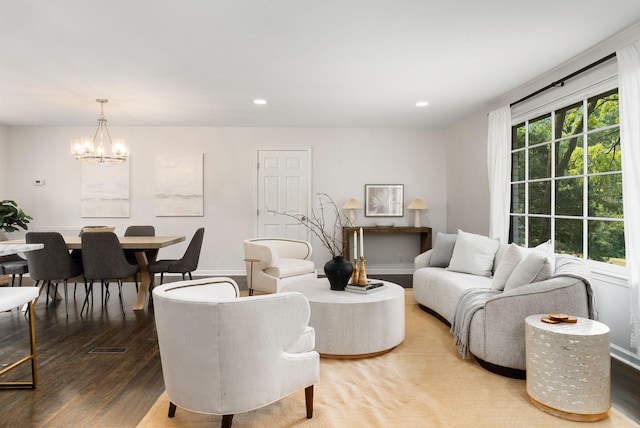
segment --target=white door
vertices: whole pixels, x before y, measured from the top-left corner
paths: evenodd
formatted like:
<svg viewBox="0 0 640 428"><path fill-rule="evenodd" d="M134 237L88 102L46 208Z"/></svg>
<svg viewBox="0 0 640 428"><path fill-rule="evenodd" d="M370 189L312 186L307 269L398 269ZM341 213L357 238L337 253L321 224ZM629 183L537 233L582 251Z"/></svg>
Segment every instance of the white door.
<svg viewBox="0 0 640 428"><path fill-rule="evenodd" d="M298 239L308 239L307 229L294 219L285 215L275 214L268 210L290 214L308 215L310 205L310 188L311 184L310 163L310 149L291 149L283 150L274 149L270 150L258 150L257 195L257 237L280 237Z"/></svg>

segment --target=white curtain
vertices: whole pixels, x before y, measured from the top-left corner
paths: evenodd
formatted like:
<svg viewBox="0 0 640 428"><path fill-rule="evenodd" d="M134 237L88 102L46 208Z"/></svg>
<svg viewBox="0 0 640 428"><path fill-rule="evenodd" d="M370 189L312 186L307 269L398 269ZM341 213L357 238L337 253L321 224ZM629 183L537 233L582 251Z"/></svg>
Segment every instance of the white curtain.
<svg viewBox="0 0 640 428"><path fill-rule="evenodd" d="M622 169L623 195L625 226L625 239L626 263L631 296L631 335L630 346L640 355L639 343L640 323L640 223L640 161L640 40L617 52L619 96Z"/></svg>
<svg viewBox="0 0 640 428"><path fill-rule="evenodd" d="M488 139L487 156L490 199L490 215L489 236L498 239L503 243L508 243L509 223L510 185L511 163L511 110L509 106L505 106L490 113L488 119Z"/></svg>

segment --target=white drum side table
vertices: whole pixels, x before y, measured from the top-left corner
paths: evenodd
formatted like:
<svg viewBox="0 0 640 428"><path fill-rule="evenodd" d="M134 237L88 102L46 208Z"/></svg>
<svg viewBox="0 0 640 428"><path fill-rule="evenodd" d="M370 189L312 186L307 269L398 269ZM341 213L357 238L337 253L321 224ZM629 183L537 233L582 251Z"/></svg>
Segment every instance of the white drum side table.
<svg viewBox="0 0 640 428"><path fill-rule="evenodd" d="M526 385L527 393L532 403L546 412L565 419L579 421L596 421L607 417L611 405L610 396L610 374L609 327L596 321L578 317L576 323L565 323L551 324L540 321L546 314L528 316L525 321L526 325Z"/></svg>
<svg viewBox="0 0 640 428"><path fill-rule="evenodd" d="M403 341L405 336L405 291L400 285L385 281L385 289L368 294L361 294L345 291L331 290L327 278L296 281L283 287L283 291L296 291L302 293L309 301L311 312L309 325L315 329L316 344L315 349L322 357L343 358L358 358L375 356L388 352Z"/></svg>

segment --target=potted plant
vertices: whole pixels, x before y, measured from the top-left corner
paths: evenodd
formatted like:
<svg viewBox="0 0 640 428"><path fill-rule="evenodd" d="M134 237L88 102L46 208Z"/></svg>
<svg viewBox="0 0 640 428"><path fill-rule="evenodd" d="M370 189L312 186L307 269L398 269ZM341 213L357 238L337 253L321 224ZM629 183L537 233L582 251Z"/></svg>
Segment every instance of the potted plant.
<svg viewBox="0 0 640 428"><path fill-rule="evenodd" d="M32 220L32 217L26 214L23 210L18 207L16 202L12 200L2 200L0 203L0 230L7 232L12 232L16 231L20 228L27 230L28 228L27 224Z"/></svg>
<svg viewBox="0 0 640 428"><path fill-rule="evenodd" d="M284 215L295 219L309 231L318 238L323 246L328 250L332 257L324 266L324 272L328 279L333 290L344 290L350 278L353 271L353 264L344 258L344 251L342 239L340 238L343 226L348 223L348 217L341 213L337 206L331 197L324 193L317 193L319 207L317 211L312 208L311 216L307 216L300 214L292 214L271 210L267 210L275 214Z"/></svg>

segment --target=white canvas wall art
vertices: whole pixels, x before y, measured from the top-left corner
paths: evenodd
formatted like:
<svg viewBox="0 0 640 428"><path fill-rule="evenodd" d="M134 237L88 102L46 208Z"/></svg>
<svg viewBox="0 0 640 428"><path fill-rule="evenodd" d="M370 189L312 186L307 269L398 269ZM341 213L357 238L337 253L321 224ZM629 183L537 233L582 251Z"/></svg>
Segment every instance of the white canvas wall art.
<svg viewBox="0 0 640 428"><path fill-rule="evenodd" d="M203 216L204 197L203 180L203 153L195 154L157 154L155 165L155 216Z"/></svg>
<svg viewBox="0 0 640 428"><path fill-rule="evenodd" d="M129 217L130 208L129 189L129 162L115 163L83 163L81 165L81 217Z"/></svg>

